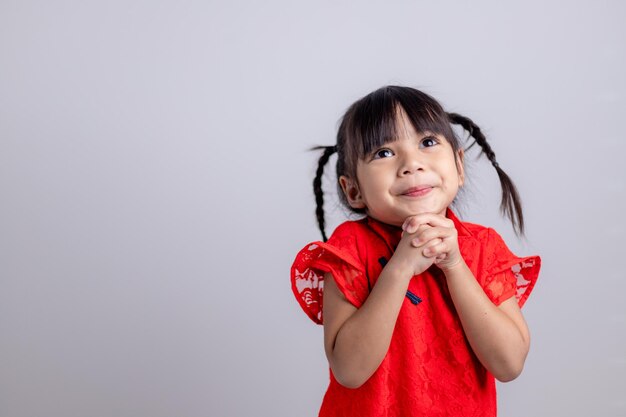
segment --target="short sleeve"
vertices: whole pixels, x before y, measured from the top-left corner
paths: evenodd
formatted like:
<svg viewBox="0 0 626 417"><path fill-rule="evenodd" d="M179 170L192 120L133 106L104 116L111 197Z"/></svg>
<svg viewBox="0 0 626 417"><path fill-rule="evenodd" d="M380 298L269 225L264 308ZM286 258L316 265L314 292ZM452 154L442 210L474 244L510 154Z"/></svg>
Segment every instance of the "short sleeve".
<svg viewBox="0 0 626 417"><path fill-rule="evenodd" d="M369 293L365 269L358 254L357 243L357 231L349 224L354 222L346 222L338 227L327 242L314 242L307 245L297 254L291 269L291 281L293 293L305 313L317 324L322 324L324 273L330 272L339 289L350 303L358 308L363 304Z"/></svg>
<svg viewBox="0 0 626 417"><path fill-rule="evenodd" d="M487 295L495 305L499 305L510 297L515 296L520 307L524 305L534 287L539 274L541 260L539 256L518 257L511 252L499 234L494 229L488 229L486 242L483 251L485 258L484 263L486 267L483 287Z"/></svg>

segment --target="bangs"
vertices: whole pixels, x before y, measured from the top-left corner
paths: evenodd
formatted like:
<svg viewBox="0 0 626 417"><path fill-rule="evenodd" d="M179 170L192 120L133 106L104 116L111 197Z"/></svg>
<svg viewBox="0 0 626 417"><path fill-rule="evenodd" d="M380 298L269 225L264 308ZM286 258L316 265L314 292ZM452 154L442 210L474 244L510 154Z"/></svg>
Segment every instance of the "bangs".
<svg viewBox="0 0 626 417"><path fill-rule="evenodd" d="M423 133L427 132L441 135L454 145L454 135L447 115L440 105L431 97L417 90L392 86L388 86L374 92L355 103L351 132L354 136L351 141L354 145L359 159L363 159L371 153L386 144L398 140L397 127L398 110L403 109L417 133Z"/></svg>

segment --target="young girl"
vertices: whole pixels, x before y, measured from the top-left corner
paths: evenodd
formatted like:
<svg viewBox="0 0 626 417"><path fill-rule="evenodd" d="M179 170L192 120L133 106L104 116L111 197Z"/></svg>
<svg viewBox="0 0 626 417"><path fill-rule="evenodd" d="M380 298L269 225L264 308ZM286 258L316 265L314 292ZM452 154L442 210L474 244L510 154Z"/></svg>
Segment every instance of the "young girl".
<svg viewBox="0 0 626 417"><path fill-rule="evenodd" d="M317 206L317 218L324 242L309 243L299 252L291 269L292 288L300 305L315 323L324 325L324 345L330 368L330 382L320 409L319 416L496 416L495 380L511 381L521 373L529 348L529 332L520 309L531 292L540 270L539 256L520 258L511 253L499 235L492 229L459 220L450 208L465 180L463 149L450 124L460 124L481 147L499 175L503 193L501 208L511 220L518 234L524 234L521 205L513 183L499 166L494 153L478 127L469 118L445 112L431 96L408 87L387 86L371 93L354 103L342 118L335 146L324 147L314 183ZM343 223L326 240L321 181L324 166L335 151L339 194L346 207L366 217Z"/></svg>

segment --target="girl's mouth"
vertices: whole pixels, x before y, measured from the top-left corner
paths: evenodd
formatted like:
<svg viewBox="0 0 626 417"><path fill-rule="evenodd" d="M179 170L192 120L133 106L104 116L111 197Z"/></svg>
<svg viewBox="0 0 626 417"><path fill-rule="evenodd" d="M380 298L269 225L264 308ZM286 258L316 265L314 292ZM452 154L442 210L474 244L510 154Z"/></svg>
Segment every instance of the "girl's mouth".
<svg viewBox="0 0 626 417"><path fill-rule="evenodd" d="M427 194L431 191L433 187L431 186L420 186L416 187L413 187L406 190L402 193L403 196L416 197L418 197L423 196Z"/></svg>

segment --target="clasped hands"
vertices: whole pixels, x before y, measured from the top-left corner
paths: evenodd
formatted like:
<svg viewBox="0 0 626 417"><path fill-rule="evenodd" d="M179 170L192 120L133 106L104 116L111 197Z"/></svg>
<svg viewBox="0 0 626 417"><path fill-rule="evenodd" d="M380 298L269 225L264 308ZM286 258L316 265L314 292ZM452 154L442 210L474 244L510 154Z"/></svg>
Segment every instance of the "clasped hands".
<svg viewBox="0 0 626 417"><path fill-rule="evenodd" d="M413 258L414 273L418 274L434 264L445 272L462 263L463 259L460 253L458 242L458 234L453 221L441 215L430 213L424 213L408 217L402 225L402 238L396 251L401 250L398 255L402 258L407 257ZM415 257L416 250L420 256Z"/></svg>

